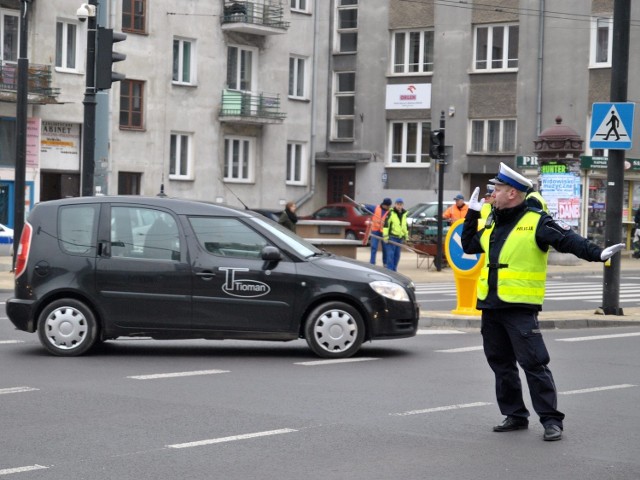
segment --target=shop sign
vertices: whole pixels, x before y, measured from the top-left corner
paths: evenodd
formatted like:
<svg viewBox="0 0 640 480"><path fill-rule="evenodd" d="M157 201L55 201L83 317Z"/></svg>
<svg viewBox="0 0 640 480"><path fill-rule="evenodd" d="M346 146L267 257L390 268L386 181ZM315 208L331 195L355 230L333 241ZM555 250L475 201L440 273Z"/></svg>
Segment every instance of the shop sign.
<svg viewBox="0 0 640 480"><path fill-rule="evenodd" d="M586 170L606 170L608 166L608 157L604 156L580 156L581 164L581 169ZM640 159L629 158L625 158L625 170L640 172Z"/></svg>
<svg viewBox="0 0 640 480"><path fill-rule="evenodd" d="M386 92L386 109L431 109L431 83L415 84L399 84L387 85Z"/></svg>
<svg viewBox="0 0 640 480"><path fill-rule="evenodd" d="M539 165L537 156L516 156L516 163L517 167L522 169L531 168L537 168Z"/></svg>
<svg viewBox="0 0 640 480"><path fill-rule="evenodd" d="M555 162L546 164L540 166L540 174L553 174L568 173L569 169L567 165L560 163Z"/></svg>

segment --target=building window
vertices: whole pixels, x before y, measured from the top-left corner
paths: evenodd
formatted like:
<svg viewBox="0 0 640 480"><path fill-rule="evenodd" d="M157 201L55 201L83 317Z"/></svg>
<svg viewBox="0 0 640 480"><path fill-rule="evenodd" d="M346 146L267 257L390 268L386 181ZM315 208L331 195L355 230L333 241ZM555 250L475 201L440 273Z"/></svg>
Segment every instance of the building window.
<svg viewBox="0 0 640 480"><path fill-rule="evenodd" d="M288 93L290 97L305 98L306 96L306 89L305 85L306 77L306 62L305 58L295 57L291 56L289 63L289 91Z"/></svg>
<svg viewBox="0 0 640 480"><path fill-rule="evenodd" d="M170 142L170 159L169 178L176 180L191 180L191 135L187 133L171 133Z"/></svg>
<svg viewBox="0 0 640 480"><path fill-rule="evenodd" d="M294 11L308 13L310 10L310 2L313 0L290 0L290 7L291 11Z"/></svg>
<svg viewBox="0 0 640 480"><path fill-rule="evenodd" d="M247 137L225 137L224 166L224 180L230 182L242 182L247 183L253 181L253 153L254 139Z"/></svg>
<svg viewBox="0 0 640 480"><path fill-rule="evenodd" d="M195 84L195 43L193 40L174 38L173 45L173 66L172 79L173 83L190 85Z"/></svg>
<svg viewBox="0 0 640 480"><path fill-rule="evenodd" d="M496 25L492 26L479 26L475 28L474 70L478 71L515 71L518 67L518 51L519 29L519 25Z"/></svg>
<svg viewBox="0 0 640 480"><path fill-rule="evenodd" d="M352 140L354 136L355 104L355 72L341 72L335 74L335 87L333 114L334 121L333 126L333 139L347 139Z"/></svg>
<svg viewBox="0 0 640 480"><path fill-rule="evenodd" d="M120 90L120 115L119 126L123 129L143 129L144 125L143 121L144 93L144 81L130 80L126 79L121 81Z"/></svg>
<svg viewBox="0 0 640 480"><path fill-rule="evenodd" d="M147 0L123 0L122 9L122 31L134 33L146 33L146 8Z"/></svg>
<svg viewBox="0 0 640 480"><path fill-rule="evenodd" d="M429 166L430 162L429 151L429 143L431 126L429 122L410 122L392 122L390 126L389 150L390 152L390 164L401 165L416 165Z"/></svg>
<svg viewBox="0 0 640 480"><path fill-rule="evenodd" d="M306 165L304 159L304 144L291 142L287 144L287 162L286 183L293 185L305 185L306 169Z"/></svg>
<svg viewBox="0 0 640 480"><path fill-rule="evenodd" d="M358 23L358 0L338 0L337 2L335 50L340 53L352 53L357 51L357 43L358 35L357 31Z"/></svg>
<svg viewBox="0 0 640 480"><path fill-rule="evenodd" d="M118 195L141 195L141 190L140 188L141 184L141 174L134 172L118 172Z"/></svg>
<svg viewBox="0 0 640 480"><path fill-rule="evenodd" d="M425 31L419 31L397 32L392 36L392 73L398 74L425 73L433 71L434 51L433 52L434 33L432 29Z"/></svg>
<svg viewBox="0 0 640 480"><path fill-rule="evenodd" d="M10 62L17 62L18 58L19 36L19 14L4 10L0 10L0 38L3 40L0 43L0 60Z"/></svg>
<svg viewBox="0 0 640 480"><path fill-rule="evenodd" d="M471 120L471 138L470 153L511 153L515 152L516 136L516 120L508 119L493 119L489 120Z"/></svg>
<svg viewBox="0 0 640 480"><path fill-rule="evenodd" d="M257 59L257 51L251 49L235 46L229 46L227 58L227 84L228 88L233 90L252 91L255 85L254 76L254 63Z"/></svg>
<svg viewBox="0 0 640 480"><path fill-rule="evenodd" d="M611 67L613 24L611 18L593 18L591 25L590 67Z"/></svg>
<svg viewBox="0 0 640 480"><path fill-rule="evenodd" d="M56 53L55 66L61 70L68 70L77 71L80 63L77 58L78 54L78 43L77 24L63 21L56 22Z"/></svg>

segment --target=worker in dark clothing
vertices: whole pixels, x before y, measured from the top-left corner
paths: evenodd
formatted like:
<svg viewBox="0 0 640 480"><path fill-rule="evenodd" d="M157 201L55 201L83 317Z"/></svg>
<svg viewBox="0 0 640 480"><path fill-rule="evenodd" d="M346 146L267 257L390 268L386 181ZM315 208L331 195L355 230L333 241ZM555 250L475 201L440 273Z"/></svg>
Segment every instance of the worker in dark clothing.
<svg viewBox="0 0 640 480"><path fill-rule="evenodd" d="M562 439L564 414L557 409L557 393L552 374L548 366L550 358L538 325L538 315L544 299L548 252L550 246L561 252L570 253L589 261L605 261L625 247L620 243L603 249L572 231L569 227L555 221L541 209L528 207L525 199L527 191L533 184L527 179L502 163L498 175L490 181L495 185L493 208L483 228L478 231L478 222L483 202L478 201L479 187L474 190L469 202L469 211L465 219L461 239L464 252L469 254L486 253L477 288L477 308L482 311L481 332L486 358L495 375L497 400L501 413L506 416L503 423L492 428L498 433L528 428L529 411L524 403L517 363L525 373L533 406L544 428L543 440L550 441Z"/></svg>

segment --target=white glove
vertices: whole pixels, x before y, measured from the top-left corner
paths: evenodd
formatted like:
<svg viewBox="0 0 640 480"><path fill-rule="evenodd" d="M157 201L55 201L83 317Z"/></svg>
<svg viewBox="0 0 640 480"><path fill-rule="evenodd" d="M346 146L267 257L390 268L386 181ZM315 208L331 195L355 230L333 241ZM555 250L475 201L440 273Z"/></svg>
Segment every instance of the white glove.
<svg viewBox="0 0 640 480"><path fill-rule="evenodd" d="M478 200L480 190L479 187L476 187L473 192L469 200L468 204L468 208L472 210L479 211L480 211L484 203L484 199Z"/></svg>
<svg viewBox="0 0 640 480"><path fill-rule="evenodd" d="M620 243L608 247L603 250L600 257L602 261L605 261L612 257L613 255L622 250L626 247L624 243Z"/></svg>

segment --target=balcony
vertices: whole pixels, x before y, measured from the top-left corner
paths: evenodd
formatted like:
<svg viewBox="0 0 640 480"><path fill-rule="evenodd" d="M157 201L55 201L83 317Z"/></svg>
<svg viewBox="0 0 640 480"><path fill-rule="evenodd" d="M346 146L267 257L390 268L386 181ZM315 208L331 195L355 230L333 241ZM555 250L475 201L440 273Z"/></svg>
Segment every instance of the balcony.
<svg viewBox="0 0 640 480"><path fill-rule="evenodd" d="M230 90L223 90L222 97L222 102L219 117L221 122L239 123L248 124L281 124L287 115L280 111L280 99L279 95L274 94L246 92Z"/></svg>
<svg viewBox="0 0 640 480"><path fill-rule="evenodd" d="M55 99L60 93L59 89L51 87L52 74L50 65L29 64L28 73L28 103L33 104L44 104L57 103ZM0 101L13 103L17 102L18 78L18 69L17 64L11 63L0 64Z"/></svg>
<svg viewBox="0 0 640 480"><path fill-rule="evenodd" d="M276 4L272 4L270 0L263 0L259 2L224 0L224 5L223 14L221 17L222 31L226 31L237 32L263 36L270 35L285 34L289 27L289 22L283 21L284 11L282 5Z"/></svg>

